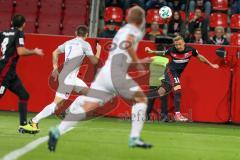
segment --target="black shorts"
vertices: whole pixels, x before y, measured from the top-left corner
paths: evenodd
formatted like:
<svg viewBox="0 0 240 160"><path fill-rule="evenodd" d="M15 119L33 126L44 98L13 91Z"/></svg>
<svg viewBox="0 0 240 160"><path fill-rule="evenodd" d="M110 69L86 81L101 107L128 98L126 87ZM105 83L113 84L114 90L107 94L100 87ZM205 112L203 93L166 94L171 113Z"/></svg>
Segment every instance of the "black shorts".
<svg viewBox="0 0 240 160"><path fill-rule="evenodd" d="M183 71L184 70L179 70L173 69L169 67L167 67L164 74L164 79L162 81L162 87L167 91L169 91L174 87L178 85L180 85L180 80L181 74Z"/></svg>
<svg viewBox="0 0 240 160"><path fill-rule="evenodd" d="M0 85L0 98L4 95L7 89L8 89L12 92L16 94L17 94L22 91L24 92L26 91L21 81L17 75L16 73L10 73L12 74L8 74L1 80Z"/></svg>

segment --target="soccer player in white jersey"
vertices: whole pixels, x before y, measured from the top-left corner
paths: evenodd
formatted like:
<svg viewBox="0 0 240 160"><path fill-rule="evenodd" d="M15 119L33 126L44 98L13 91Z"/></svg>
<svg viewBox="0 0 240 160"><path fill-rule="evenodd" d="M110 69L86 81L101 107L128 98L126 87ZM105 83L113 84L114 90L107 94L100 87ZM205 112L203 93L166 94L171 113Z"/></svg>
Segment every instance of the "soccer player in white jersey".
<svg viewBox="0 0 240 160"><path fill-rule="evenodd" d="M88 28L85 26L79 26L76 30L76 37L64 43L57 48L53 53L53 70L52 75L56 81L58 76L59 85L53 102L49 104L29 122L32 126L38 129L38 124L40 120L49 116L53 114L57 108L57 106L65 100L68 99L72 91L76 91L78 93L82 93L86 92L88 87L85 82L77 77L79 70L79 68L85 56L87 56L93 64L98 64L98 59L100 55L101 50L101 46L97 44L97 52L95 57L92 50L92 49L89 43L85 40L88 35ZM65 53L65 59L64 66L59 75L58 70L58 57L60 53Z"/></svg>
<svg viewBox="0 0 240 160"><path fill-rule="evenodd" d="M70 111L63 121L61 122L59 126L50 130L49 135L48 147L50 151L55 151L56 145L59 137L63 133L70 128L74 126L77 122L85 119L94 114L95 109L96 109L116 95L120 95L125 98L130 99L135 102L132 108L132 126L130 135L129 140L129 147L151 148L152 145L144 142L140 137L141 132L144 124L146 112L147 104L147 99L145 95L139 86L127 73L128 68L130 64L128 63L137 63L141 70L143 66L142 67L141 63L146 63L151 62L150 58L139 60L136 51L139 41L143 38L143 33L140 28L145 27L145 12L141 7L136 6L131 8L128 15L128 24L121 28L116 35L113 40L112 47L107 60L105 64L99 72L91 86L87 96L80 96L72 103L70 107Z"/></svg>

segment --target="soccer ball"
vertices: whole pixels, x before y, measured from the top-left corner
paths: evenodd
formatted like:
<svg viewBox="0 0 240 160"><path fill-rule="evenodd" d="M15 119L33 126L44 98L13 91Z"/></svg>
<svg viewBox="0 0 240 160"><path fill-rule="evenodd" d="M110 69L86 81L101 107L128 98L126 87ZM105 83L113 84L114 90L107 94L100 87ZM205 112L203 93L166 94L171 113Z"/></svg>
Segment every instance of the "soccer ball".
<svg viewBox="0 0 240 160"><path fill-rule="evenodd" d="M168 6L164 6L160 8L159 13L160 17L164 19L170 18L172 15L172 11Z"/></svg>

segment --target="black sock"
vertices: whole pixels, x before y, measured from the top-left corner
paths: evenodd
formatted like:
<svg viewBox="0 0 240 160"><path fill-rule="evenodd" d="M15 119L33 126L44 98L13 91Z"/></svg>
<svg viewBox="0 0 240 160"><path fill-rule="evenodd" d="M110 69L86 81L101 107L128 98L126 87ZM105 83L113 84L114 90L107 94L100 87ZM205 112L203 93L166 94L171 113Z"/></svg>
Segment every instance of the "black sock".
<svg viewBox="0 0 240 160"><path fill-rule="evenodd" d="M180 112L180 105L181 93L182 92L178 91L174 93L174 100L175 112Z"/></svg>
<svg viewBox="0 0 240 160"><path fill-rule="evenodd" d="M168 96L166 95L164 96L162 96L161 99L161 114L165 116L168 116Z"/></svg>
<svg viewBox="0 0 240 160"><path fill-rule="evenodd" d="M20 125L26 125L27 123L27 102L25 101L20 101L19 104L19 111L20 121Z"/></svg>

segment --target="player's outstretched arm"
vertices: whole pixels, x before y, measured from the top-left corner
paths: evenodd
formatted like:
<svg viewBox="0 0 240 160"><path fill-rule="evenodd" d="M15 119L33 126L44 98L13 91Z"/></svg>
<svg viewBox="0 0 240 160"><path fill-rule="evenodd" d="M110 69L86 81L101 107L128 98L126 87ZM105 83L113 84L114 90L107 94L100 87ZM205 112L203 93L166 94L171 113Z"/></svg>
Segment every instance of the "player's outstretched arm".
<svg viewBox="0 0 240 160"><path fill-rule="evenodd" d="M207 58L200 54L198 54L197 58L201 61L207 64L213 68L218 69L219 67L219 65L217 64L212 64Z"/></svg>
<svg viewBox="0 0 240 160"><path fill-rule="evenodd" d="M154 54L161 56L165 56L165 53L167 52L163 51L156 51L152 50L148 47L145 47L145 50L147 53Z"/></svg>
<svg viewBox="0 0 240 160"><path fill-rule="evenodd" d="M42 50L42 49L37 48L30 50L24 47L18 47L17 49L18 55L23 56L36 55L43 56L44 54Z"/></svg>

